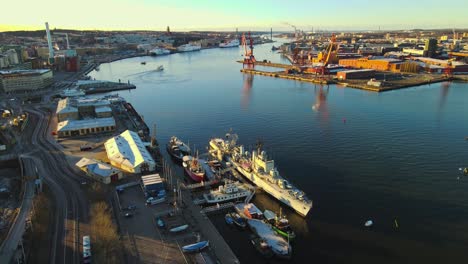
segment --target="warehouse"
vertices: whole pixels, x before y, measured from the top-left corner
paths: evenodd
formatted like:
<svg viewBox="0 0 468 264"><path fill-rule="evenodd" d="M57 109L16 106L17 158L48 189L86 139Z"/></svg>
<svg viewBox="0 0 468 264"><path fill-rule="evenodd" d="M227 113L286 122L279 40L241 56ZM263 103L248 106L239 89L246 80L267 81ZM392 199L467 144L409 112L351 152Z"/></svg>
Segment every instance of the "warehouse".
<svg viewBox="0 0 468 264"><path fill-rule="evenodd" d="M397 59L389 58L370 59L366 58L362 58L358 59L343 59L339 61L339 65L356 68L359 69L372 69L382 71L399 71L402 61Z"/></svg>
<svg viewBox="0 0 468 264"><path fill-rule="evenodd" d="M65 120L77 120L79 116L78 113L78 108L74 107L69 104L69 98L66 98L59 101L57 106L56 113L58 121L61 122Z"/></svg>
<svg viewBox="0 0 468 264"><path fill-rule="evenodd" d="M83 171L89 176L97 180L106 184L110 184L111 182L115 182L123 178L123 172L118 169L111 166L111 165L107 164L94 160L86 158L83 158L75 164Z"/></svg>
<svg viewBox="0 0 468 264"><path fill-rule="evenodd" d="M351 70L341 71L337 73L337 78L340 80L353 79L366 78L370 78L375 76L375 70L369 69L363 69L359 70Z"/></svg>
<svg viewBox="0 0 468 264"><path fill-rule="evenodd" d="M155 170L156 164L137 133L129 130L127 130L121 134L106 141L104 145L109 159L112 165L125 171L132 173L141 173Z"/></svg>
<svg viewBox="0 0 468 264"><path fill-rule="evenodd" d="M111 118L102 118L79 120L66 120L58 123L57 128L57 133L59 137L77 136L81 136L91 134L95 134L105 132L110 132L115 130L116 124L114 118L110 117Z"/></svg>

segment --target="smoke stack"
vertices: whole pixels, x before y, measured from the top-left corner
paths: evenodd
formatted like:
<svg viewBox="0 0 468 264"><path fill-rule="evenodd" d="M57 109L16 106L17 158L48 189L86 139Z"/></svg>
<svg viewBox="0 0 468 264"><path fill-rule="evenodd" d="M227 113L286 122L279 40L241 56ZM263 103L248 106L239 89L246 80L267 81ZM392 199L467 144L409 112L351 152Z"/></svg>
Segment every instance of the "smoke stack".
<svg viewBox="0 0 468 264"><path fill-rule="evenodd" d="M69 42L68 33L64 33L66 34L66 40L67 50L71 49L70 48Z"/></svg>
<svg viewBox="0 0 468 264"><path fill-rule="evenodd" d="M45 23L46 29L47 39L48 43L49 53L49 61L52 65L54 58L54 51L52 45L52 41L49 28L48 22Z"/></svg>
<svg viewBox="0 0 468 264"><path fill-rule="evenodd" d="M270 30L270 38L272 41L272 27Z"/></svg>

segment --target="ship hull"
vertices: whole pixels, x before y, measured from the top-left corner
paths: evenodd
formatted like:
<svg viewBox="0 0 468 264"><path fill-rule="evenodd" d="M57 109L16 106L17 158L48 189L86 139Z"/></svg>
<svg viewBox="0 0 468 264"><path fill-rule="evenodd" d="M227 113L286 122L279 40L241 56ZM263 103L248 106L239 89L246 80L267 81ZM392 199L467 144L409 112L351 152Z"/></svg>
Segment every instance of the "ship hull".
<svg viewBox="0 0 468 264"><path fill-rule="evenodd" d="M267 193L284 204L293 209L297 213L303 217L306 217L312 206L310 205L305 205L295 200L286 198L280 194L279 195L277 190L264 180L257 176L252 172L247 171L238 163L231 160L231 163L235 165L236 170L240 173L251 182L257 186L261 188Z"/></svg>
<svg viewBox="0 0 468 264"><path fill-rule="evenodd" d="M192 180L196 182L200 182L204 180L204 174L199 174L191 172L186 166L184 169L186 173Z"/></svg>

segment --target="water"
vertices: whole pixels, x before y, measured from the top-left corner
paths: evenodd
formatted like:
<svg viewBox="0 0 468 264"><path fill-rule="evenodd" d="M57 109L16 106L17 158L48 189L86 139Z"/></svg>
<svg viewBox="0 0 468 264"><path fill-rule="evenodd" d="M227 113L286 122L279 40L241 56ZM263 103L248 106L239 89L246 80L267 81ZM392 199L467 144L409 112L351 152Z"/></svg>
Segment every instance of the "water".
<svg viewBox="0 0 468 264"><path fill-rule="evenodd" d="M97 79L129 81L137 86L136 90L120 92L144 117L149 126L157 124L157 138L163 145L173 134L188 141L203 153L211 136L222 136L231 128L239 135L240 143L253 146L258 138L264 141L266 150L273 156L281 173L306 192L314 201L314 208L305 220L284 208L299 236L294 244L293 263L451 263L468 261L468 233L468 177L460 177L459 167L468 165L467 143L463 138L468 135L467 113L468 83L444 83L387 92L381 94L335 86L323 87L317 85L261 76L248 76L239 72L242 65L234 61L241 58L238 48L205 50L197 52L159 57L134 58L101 65L99 72L91 72L91 76ZM211 217L243 263L265 262L248 243L248 232L227 228L221 215ZM256 58L284 62L280 55L271 52L271 43L255 47ZM279 211L279 204L267 195L259 194L253 200L259 207ZM363 226L367 219L374 220L374 226L368 229ZM165 72L151 71L162 64ZM398 218L399 230L394 229L394 218Z"/></svg>

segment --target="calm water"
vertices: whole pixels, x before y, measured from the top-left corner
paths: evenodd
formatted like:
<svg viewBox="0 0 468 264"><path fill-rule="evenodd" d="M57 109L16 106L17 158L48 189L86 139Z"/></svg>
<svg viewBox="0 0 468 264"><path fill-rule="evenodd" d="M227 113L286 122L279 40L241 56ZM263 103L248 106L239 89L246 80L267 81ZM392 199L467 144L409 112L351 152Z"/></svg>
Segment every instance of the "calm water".
<svg viewBox="0 0 468 264"><path fill-rule="evenodd" d="M120 92L144 117L149 126L156 124L158 140L163 144L175 134L203 152L212 136L223 136L231 127L239 136L241 144L252 145L260 138L264 141L266 150L273 156L281 173L306 192L314 201L314 208L305 220L286 210L298 235L297 241L293 244L293 263L445 263L466 263L468 259L468 177L460 177L459 167L468 165L468 141L463 140L468 134L468 83L435 84L379 94L335 86L323 87L311 84L259 76L248 76L238 72L242 66L234 61L241 58L239 49L227 49L214 49L162 57L148 57L134 58L101 65L99 72L91 72L91 76L97 79L129 81L137 86L136 90ZM227 228L221 215L211 219L220 226L220 232L227 237L232 248L243 263L265 262L248 243L248 232ZM271 43L256 47L256 58L280 62L285 60L271 52ZM267 195L258 194L254 200L260 207L278 211L280 205ZM363 223L369 219L375 222L371 229L364 228ZM164 72L150 71L162 64L165 68ZM400 228L394 229L393 220L397 216Z"/></svg>

